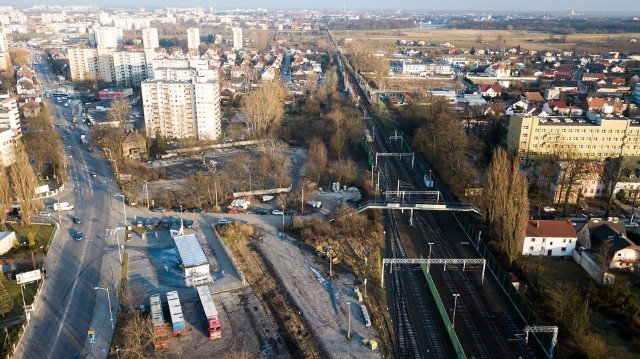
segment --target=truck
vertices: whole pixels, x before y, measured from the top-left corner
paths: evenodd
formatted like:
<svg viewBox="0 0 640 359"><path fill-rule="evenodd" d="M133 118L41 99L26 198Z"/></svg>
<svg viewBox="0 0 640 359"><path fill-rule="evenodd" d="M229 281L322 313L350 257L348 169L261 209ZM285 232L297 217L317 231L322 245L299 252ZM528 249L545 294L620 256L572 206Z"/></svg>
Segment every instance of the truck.
<svg viewBox="0 0 640 359"><path fill-rule="evenodd" d="M208 336L210 340L221 338L222 335L220 319L219 319L217 310L214 303L210 293L209 289L206 285L202 285L197 287L196 288L204 311L208 333Z"/></svg>
<svg viewBox="0 0 640 359"><path fill-rule="evenodd" d="M53 204L53 210L56 211L62 211L71 210L75 207L67 202L59 202Z"/></svg>
<svg viewBox="0 0 640 359"><path fill-rule="evenodd" d="M165 324L160 295L156 294L150 296L150 307L152 322L156 336L156 340L155 344L156 348L164 347L168 347L168 342L166 339L167 334Z"/></svg>
<svg viewBox="0 0 640 359"><path fill-rule="evenodd" d="M174 336L176 336L185 333L186 330L184 318L179 298L177 291L171 291L166 293L168 301L169 306L169 310L172 323L172 332Z"/></svg>

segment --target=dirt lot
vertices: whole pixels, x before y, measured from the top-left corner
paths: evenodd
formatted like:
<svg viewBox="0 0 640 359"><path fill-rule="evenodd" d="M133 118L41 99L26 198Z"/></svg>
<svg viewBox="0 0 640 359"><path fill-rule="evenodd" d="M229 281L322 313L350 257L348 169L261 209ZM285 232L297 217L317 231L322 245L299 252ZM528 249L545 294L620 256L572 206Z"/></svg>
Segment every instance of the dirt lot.
<svg viewBox="0 0 640 359"><path fill-rule="evenodd" d="M332 358L381 358L380 351L374 351L362 344L362 338L376 339L376 334L374 328L365 326L363 312L357 300L353 285L354 279L353 275L337 267L334 273L334 278L330 279L328 275L328 264L307 249L299 247L298 243L281 234L276 232L268 227L262 227L267 235L262 243L257 248L270 263L298 307L302 309L302 315L313 332L323 351ZM349 306L350 302L351 318L351 341L346 339L349 323Z"/></svg>
<svg viewBox="0 0 640 359"><path fill-rule="evenodd" d="M183 311L187 325L186 333L179 337L170 337L168 352L171 358L204 358L229 357L236 354L244 354L248 357L285 358L289 357L278 337L269 318L251 289L229 293L223 293L212 296L221 314L222 332L222 338L212 341L206 335L206 330L201 307L195 297L181 298Z"/></svg>

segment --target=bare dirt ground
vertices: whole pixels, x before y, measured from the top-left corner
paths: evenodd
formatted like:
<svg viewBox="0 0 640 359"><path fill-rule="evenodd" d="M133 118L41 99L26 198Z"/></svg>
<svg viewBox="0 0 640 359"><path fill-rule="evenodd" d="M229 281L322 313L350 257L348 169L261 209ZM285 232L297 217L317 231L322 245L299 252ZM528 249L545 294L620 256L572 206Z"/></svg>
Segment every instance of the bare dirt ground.
<svg viewBox="0 0 640 359"><path fill-rule="evenodd" d="M269 227L264 226L263 230L267 234L263 242L258 245L258 249L266 260L270 263L293 300L298 307L302 309L302 316L313 332L316 339L325 354L332 358L381 358L380 351L373 351L362 343L362 338L377 339L374 328L365 326L363 313L354 290L354 278L352 274L336 266L333 279L328 276L328 263L321 260L312 252L298 246L298 243ZM349 325L349 306L351 315L351 340L346 339Z"/></svg>
<svg viewBox="0 0 640 359"><path fill-rule="evenodd" d="M244 354L248 357L283 358L290 358L278 337L273 325L257 298L251 289L240 291L223 293L212 296L221 316L222 330L222 338L211 341L207 336L203 314L199 303L195 297L181 299L183 311L187 325L186 333L179 337L173 337L169 339L169 346L167 350L170 358L204 358L218 358L230 357L237 354Z"/></svg>

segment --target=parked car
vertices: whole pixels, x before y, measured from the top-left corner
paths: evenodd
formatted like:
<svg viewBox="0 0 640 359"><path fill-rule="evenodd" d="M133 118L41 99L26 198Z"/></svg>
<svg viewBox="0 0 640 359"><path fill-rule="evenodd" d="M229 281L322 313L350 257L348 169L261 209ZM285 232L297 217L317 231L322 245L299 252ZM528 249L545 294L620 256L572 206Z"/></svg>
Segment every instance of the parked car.
<svg viewBox="0 0 640 359"><path fill-rule="evenodd" d="M95 178L97 175L95 172L90 172L90 176Z"/></svg>
<svg viewBox="0 0 640 359"><path fill-rule="evenodd" d="M166 228L170 228L171 226L171 221L167 220L163 220L163 227Z"/></svg>
<svg viewBox="0 0 640 359"><path fill-rule="evenodd" d="M235 208L233 208L229 210L228 213L231 214L237 214L238 212L239 211Z"/></svg>
<svg viewBox="0 0 640 359"><path fill-rule="evenodd" d="M162 221L154 221L152 225L154 226L152 227L156 227L160 226L161 222Z"/></svg>
<svg viewBox="0 0 640 359"><path fill-rule="evenodd" d="M149 227L151 224L151 220L149 219L145 219L144 224L145 227Z"/></svg>
<svg viewBox="0 0 640 359"><path fill-rule="evenodd" d="M635 222L631 222L624 226L626 227L629 228L635 228L639 227L639 224Z"/></svg>
<svg viewBox="0 0 640 359"><path fill-rule="evenodd" d="M195 208L191 210L193 211L191 212L196 213L204 213L204 209L202 208Z"/></svg>
<svg viewBox="0 0 640 359"><path fill-rule="evenodd" d="M43 210L38 212L38 215L44 217L51 217L51 212L50 212L46 210Z"/></svg>
<svg viewBox="0 0 640 359"><path fill-rule="evenodd" d="M83 235L82 232L78 231L79 232L74 233L72 237L73 237L74 240L79 241L83 239Z"/></svg>
<svg viewBox="0 0 640 359"><path fill-rule="evenodd" d="M194 221L192 220L185 220L184 223L185 227L188 228L192 228L193 226Z"/></svg>
<svg viewBox="0 0 640 359"><path fill-rule="evenodd" d="M136 227L142 227L143 225L143 221L141 220L137 220L136 223Z"/></svg>
<svg viewBox="0 0 640 359"><path fill-rule="evenodd" d="M224 225L232 223L231 221L223 218L222 218L217 221L218 226L219 225Z"/></svg>
<svg viewBox="0 0 640 359"><path fill-rule="evenodd" d="M543 211L546 212L554 212L555 210L555 208L554 207L546 206L544 208L543 206Z"/></svg>
<svg viewBox="0 0 640 359"><path fill-rule="evenodd" d="M274 215L282 215L285 213L281 210L275 209L271 211L271 214Z"/></svg>
<svg viewBox="0 0 640 359"><path fill-rule="evenodd" d="M255 212L255 213L259 215L266 215L270 213L268 210L264 209L260 209Z"/></svg>
<svg viewBox="0 0 640 359"><path fill-rule="evenodd" d="M161 207L155 207L151 210L154 212L164 212L166 211L165 208Z"/></svg>
<svg viewBox="0 0 640 359"><path fill-rule="evenodd" d="M74 216L73 218L72 216L72 221L77 224L81 224L82 223L82 219L79 217Z"/></svg>
<svg viewBox="0 0 640 359"><path fill-rule="evenodd" d="M298 212L295 210L286 210L284 213L285 215L290 216L295 216Z"/></svg>

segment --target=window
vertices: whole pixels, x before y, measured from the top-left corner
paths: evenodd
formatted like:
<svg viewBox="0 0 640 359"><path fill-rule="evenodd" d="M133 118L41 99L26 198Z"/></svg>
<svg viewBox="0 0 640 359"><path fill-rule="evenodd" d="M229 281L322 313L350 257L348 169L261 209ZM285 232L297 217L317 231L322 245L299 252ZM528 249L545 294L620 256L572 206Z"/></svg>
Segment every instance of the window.
<svg viewBox="0 0 640 359"><path fill-rule="evenodd" d="M567 251L566 250L566 247L562 247L561 250L563 252Z"/></svg>
<svg viewBox="0 0 640 359"><path fill-rule="evenodd" d="M532 247L531 245L529 248L530 251L533 251L534 249L533 245Z"/></svg>
<svg viewBox="0 0 640 359"><path fill-rule="evenodd" d="M549 245L552 246L553 244L553 242L550 242Z"/></svg>
<svg viewBox="0 0 640 359"><path fill-rule="evenodd" d="M563 239L563 243L566 243L567 239L565 239L567 238Z"/></svg>
<svg viewBox="0 0 640 359"><path fill-rule="evenodd" d="M531 242L535 242L535 238L531 238Z"/></svg>

